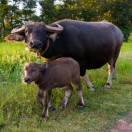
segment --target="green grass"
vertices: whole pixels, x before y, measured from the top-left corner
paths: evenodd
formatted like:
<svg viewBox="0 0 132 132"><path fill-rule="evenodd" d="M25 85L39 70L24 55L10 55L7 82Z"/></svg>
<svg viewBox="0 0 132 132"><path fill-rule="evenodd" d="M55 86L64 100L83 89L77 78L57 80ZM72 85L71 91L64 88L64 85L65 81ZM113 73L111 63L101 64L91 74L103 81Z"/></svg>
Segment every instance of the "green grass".
<svg viewBox="0 0 132 132"><path fill-rule="evenodd" d="M23 75L22 68L25 62L34 61L40 63L44 61L43 59L37 58L36 59L35 54L24 50L25 46L21 43L0 43L0 98L0 131L5 132L47 132L51 131L60 132L105 132L110 131L115 122L127 114L127 112L132 111L132 43L124 43L117 64L118 75L119 77L118 81L114 80L113 81L112 89L108 90L104 89L103 87L107 79L107 73L105 70L107 66L105 66L97 70L90 70L89 75L90 79L95 86L96 90L95 92L90 91L86 86L85 82L82 81L84 95L84 99L86 106L84 109L79 109L76 107L77 101L77 94L75 90L68 104L67 108L62 111L58 109L60 103L64 95L63 91L54 88L51 99L52 104L56 106L57 110L49 113L49 118L47 122L43 121L40 121L41 112L42 108L36 101L36 97L38 89L34 84L28 85L23 85L22 80Z"/></svg>

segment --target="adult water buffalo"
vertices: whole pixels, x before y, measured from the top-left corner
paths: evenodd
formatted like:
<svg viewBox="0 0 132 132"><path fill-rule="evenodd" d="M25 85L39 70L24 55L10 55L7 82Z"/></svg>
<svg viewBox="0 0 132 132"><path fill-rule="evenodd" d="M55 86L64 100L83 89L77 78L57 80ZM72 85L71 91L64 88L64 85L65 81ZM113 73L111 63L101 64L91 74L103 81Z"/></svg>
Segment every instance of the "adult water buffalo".
<svg viewBox="0 0 132 132"><path fill-rule="evenodd" d="M61 20L56 22L49 25L44 24L46 23L40 22L36 22L27 24L18 29L13 29L11 33L13 33L6 38L6 39L20 41L25 40L26 44L27 47L32 51L36 52L41 56L47 59L53 59L61 57L71 57L75 59L79 63L80 67L80 71L81 76L84 76L84 80L86 81L88 86L92 89L93 89L93 85L85 75L86 71L86 69L95 69L99 68L107 63L109 68L108 77L107 81L105 85L106 88L110 88L110 87L112 83L112 77L113 73L116 73L116 61L118 57L123 41L123 35L120 29L116 26L106 21L96 22L87 22L72 20Z"/></svg>

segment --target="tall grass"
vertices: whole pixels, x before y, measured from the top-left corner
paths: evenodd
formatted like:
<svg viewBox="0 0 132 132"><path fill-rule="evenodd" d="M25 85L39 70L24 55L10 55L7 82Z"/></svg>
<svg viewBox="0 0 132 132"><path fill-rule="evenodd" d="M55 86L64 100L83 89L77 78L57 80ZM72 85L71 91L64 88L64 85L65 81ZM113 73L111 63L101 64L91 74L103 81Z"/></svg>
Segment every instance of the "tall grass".
<svg viewBox="0 0 132 132"><path fill-rule="evenodd" d="M107 66L105 66L97 70L92 70L88 71L90 79L95 86L96 90L95 92L90 91L86 86L85 82L82 81L83 88L84 94L84 99L86 106L85 108L81 110L76 108L77 99L77 95L75 89L72 96L66 109L61 112L58 108L60 103L64 95L64 93L58 89L54 89L52 94L51 101L57 108L57 110L53 112L50 112L50 116L48 122L41 122L40 120L41 106L36 103L37 87L33 84L29 85L25 85L22 83L23 71L22 69L25 62L34 61L41 64L44 60L39 58L36 58L34 53L24 50L25 46L23 43L0 43L0 98L1 96L0 105L0 130L4 132L9 131L14 132L18 131L23 132L27 131L31 132L52 131L89 131L93 132L98 131L110 131L113 124L119 118L125 115L128 111L132 111L132 49L132 43L124 43L124 44L121 50L120 56L117 62L117 68L119 77L119 81L113 80L113 84L111 90L106 90L102 87L105 83L107 78L107 74L105 70Z"/></svg>

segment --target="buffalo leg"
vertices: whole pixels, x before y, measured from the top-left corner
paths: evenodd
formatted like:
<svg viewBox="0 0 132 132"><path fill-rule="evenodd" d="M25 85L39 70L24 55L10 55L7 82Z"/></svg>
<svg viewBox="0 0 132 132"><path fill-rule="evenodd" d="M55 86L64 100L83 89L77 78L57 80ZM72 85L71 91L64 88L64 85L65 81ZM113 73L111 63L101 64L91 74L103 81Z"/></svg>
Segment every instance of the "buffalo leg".
<svg viewBox="0 0 132 132"><path fill-rule="evenodd" d="M65 96L61 105L60 108L61 109L65 108L69 99L69 98L71 95L73 89L71 85L71 83L68 87L67 85L64 89L65 91Z"/></svg>
<svg viewBox="0 0 132 132"><path fill-rule="evenodd" d="M88 88L89 87L93 92L95 90L93 84L91 83L87 74L85 74L82 78L86 83Z"/></svg>
<svg viewBox="0 0 132 132"><path fill-rule="evenodd" d="M48 111L50 104L50 100L51 90L47 90L49 91L45 91L44 105L43 107L42 118L47 118L48 116Z"/></svg>
<svg viewBox="0 0 132 132"><path fill-rule="evenodd" d="M116 65L114 68L113 76L113 80L114 79L118 80L118 74L116 69Z"/></svg>
<svg viewBox="0 0 132 132"><path fill-rule="evenodd" d="M86 73L86 66L85 68L86 63L85 65L86 61L83 59L82 58L80 62L79 60L80 70L80 75L81 75L83 80L86 82L87 86L88 87L92 90L94 91L95 90L93 85L90 81L89 78Z"/></svg>
<svg viewBox="0 0 132 132"><path fill-rule="evenodd" d="M106 83L104 87L109 89L111 87L112 83L112 78L114 71L115 73L115 67L114 69L113 65L109 65L108 63L108 78Z"/></svg>
<svg viewBox="0 0 132 132"><path fill-rule="evenodd" d="M114 74L115 76L116 81L118 79L118 75L116 69L116 61L119 55L120 49L120 47L118 47L115 51L113 58L108 62L108 69L109 69L108 73L108 77L107 81L105 85L105 88L110 88L112 83L112 78Z"/></svg>

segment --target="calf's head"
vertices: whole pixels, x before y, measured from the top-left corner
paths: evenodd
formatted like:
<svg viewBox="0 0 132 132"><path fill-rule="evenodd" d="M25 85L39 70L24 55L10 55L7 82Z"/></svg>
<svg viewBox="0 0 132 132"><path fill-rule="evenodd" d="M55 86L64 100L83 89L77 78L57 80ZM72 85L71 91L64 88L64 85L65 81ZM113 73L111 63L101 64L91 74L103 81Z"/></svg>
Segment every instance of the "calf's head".
<svg viewBox="0 0 132 132"><path fill-rule="evenodd" d="M40 71L40 65L33 62L28 62L30 63L26 63L24 67L24 73L25 77L24 78L24 82L29 84L33 81L37 81L39 77Z"/></svg>
<svg viewBox="0 0 132 132"><path fill-rule="evenodd" d="M25 40L26 46L28 48L33 51L37 50L41 50L41 49L45 50L47 48L47 44L48 38L51 38L52 40L52 36L56 36L52 34L55 34L60 33L63 29L63 27L62 26L58 24L54 24L54 26L49 26L44 24L46 23L40 22L31 22L33 23L29 23L25 25L20 28L14 29L12 30L10 35L9 35L4 39L9 40L21 41Z"/></svg>

